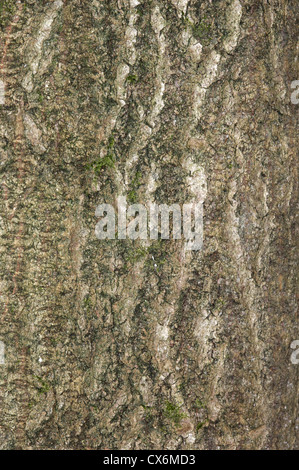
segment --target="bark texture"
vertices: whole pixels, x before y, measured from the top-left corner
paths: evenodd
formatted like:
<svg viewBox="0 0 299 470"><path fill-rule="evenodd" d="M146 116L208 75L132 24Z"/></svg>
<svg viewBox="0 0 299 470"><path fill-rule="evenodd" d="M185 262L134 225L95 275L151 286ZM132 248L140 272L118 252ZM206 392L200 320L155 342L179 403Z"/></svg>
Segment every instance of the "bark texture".
<svg viewBox="0 0 299 470"><path fill-rule="evenodd" d="M298 338L298 212L297 105L291 104L291 82L299 78L296 56L298 0L23 0L0 0L0 76L5 88L5 101L0 107L0 338L5 346L5 363L0 365L0 448L7 449L298 449L298 366L291 363L290 343ZM186 252L182 241L98 240L95 236L95 207L102 202L114 204L120 194L132 202L185 203L204 197L204 250Z"/></svg>

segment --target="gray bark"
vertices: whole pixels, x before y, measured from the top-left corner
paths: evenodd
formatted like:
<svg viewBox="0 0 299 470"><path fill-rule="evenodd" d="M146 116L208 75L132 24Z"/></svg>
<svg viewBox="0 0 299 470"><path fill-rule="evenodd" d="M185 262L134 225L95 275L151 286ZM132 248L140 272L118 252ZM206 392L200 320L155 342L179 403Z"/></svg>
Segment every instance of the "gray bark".
<svg viewBox="0 0 299 470"><path fill-rule="evenodd" d="M0 339L5 347L5 361L0 366L0 448L8 449L298 449L298 365L291 363L291 342L298 339L298 196L297 121L298 105L291 103L291 82L299 78L297 55L296 0L146 0L94 0L18 1L0 1L1 50L0 77L5 88L5 101L0 106ZM204 209L204 245L202 251L185 251L183 241L99 240L95 237L95 209L100 202L115 204L117 196L124 195L132 202L183 203L195 201L201 180L208 182Z"/></svg>

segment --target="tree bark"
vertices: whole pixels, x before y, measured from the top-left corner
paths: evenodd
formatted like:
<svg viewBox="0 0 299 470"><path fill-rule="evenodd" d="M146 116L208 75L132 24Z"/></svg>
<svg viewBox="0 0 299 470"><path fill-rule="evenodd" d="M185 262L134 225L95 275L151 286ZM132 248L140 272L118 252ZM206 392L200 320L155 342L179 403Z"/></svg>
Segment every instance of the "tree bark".
<svg viewBox="0 0 299 470"><path fill-rule="evenodd" d="M0 105L0 338L5 348L5 361L0 366L0 449L298 449L298 365L291 363L291 343L298 338L298 212L297 105L291 102L291 83L298 78L296 0L91 0L1 0L0 77L5 96ZM116 206L117 196L126 196L129 202L169 204L195 202L205 190L204 215L204 243L201 251L186 251L183 240L98 240L95 235L97 205L105 202Z"/></svg>

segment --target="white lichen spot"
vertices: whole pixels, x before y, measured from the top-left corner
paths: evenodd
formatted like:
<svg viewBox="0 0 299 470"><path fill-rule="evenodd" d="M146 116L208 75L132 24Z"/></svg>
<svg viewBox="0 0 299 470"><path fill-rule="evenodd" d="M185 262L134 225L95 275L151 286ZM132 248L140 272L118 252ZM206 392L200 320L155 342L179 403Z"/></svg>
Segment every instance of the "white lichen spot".
<svg viewBox="0 0 299 470"><path fill-rule="evenodd" d="M22 81L22 85L25 90L30 93L33 89L34 85L33 86L32 73L31 71L27 73L27 74Z"/></svg>
<svg viewBox="0 0 299 470"><path fill-rule="evenodd" d="M158 85L157 91L156 91L154 99L154 104L149 121L153 128L156 124L155 122L155 118L159 115L162 110L164 106L164 102L163 98L165 89L165 85L163 81L159 81L157 85Z"/></svg>
<svg viewBox="0 0 299 470"><path fill-rule="evenodd" d="M140 3L138 0L130 0L130 7L133 8L137 7Z"/></svg>
<svg viewBox="0 0 299 470"><path fill-rule="evenodd" d="M158 184L157 184L159 176L155 165L156 164L152 163L151 168L151 170L148 177L147 188L148 199L152 201L152 197L156 190Z"/></svg>
<svg viewBox="0 0 299 470"><path fill-rule="evenodd" d="M0 341L0 365L4 365L5 363L5 346L3 342L4 341Z"/></svg>
<svg viewBox="0 0 299 470"><path fill-rule="evenodd" d="M188 433L188 434L186 438L186 442L191 445L195 443L196 439L196 438L193 432L192 432Z"/></svg>
<svg viewBox="0 0 299 470"><path fill-rule="evenodd" d="M212 51L207 62L206 67L206 73L201 85L204 88L208 88L213 82L216 77L218 66L221 56L216 51Z"/></svg>
<svg viewBox="0 0 299 470"><path fill-rule="evenodd" d="M169 346L168 337L169 339L169 328L166 324L162 325L158 324L156 330L157 351L158 355L161 360L165 360L168 356Z"/></svg>
<svg viewBox="0 0 299 470"><path fill-rule="evenodd" d="M0 79L0 105L4 105L5 103L5 84L2 79L1 81Z"/></svg>
<svg viewBox="0 0 299 470"><path fill-rule="evenodd" d="M217 319L215 317L209 318L204 318L202 316L197 319L194 330L194 335L197 339L200 346L199 351L200 357L206 359L203 359L203 364L208 363L209 359L209 354L213 345L212 339L213 340L217 339L218 335L217 327L218 323Z"/></svg>
<svg viewBox="0 0 299 470"><path fill-rule="evenodd" d="M200 85L197 85L194 90L194 107L195 117L200 120L201 114L201 108L204 102L204 99L207 92L208 87L212 85L217 75L218 65L220 61L221 57L216 51L212 51L205 65L205 74Z"/></svg>
<svg viewBox="0 0 299 470"><path fill-rule="evenodd" d="M116 91L118 99L121 100L125 100L126 96L126 92L125 83L126 79L129 74L130 70L130 67L126 64L120 64L117 69L116 87Z"/></svg>
<svg viewBox="0 0 299 470"><path fill-rule="evenodd" d="M181 42L183 46L188 47L192 38L192 36L189 30L183 30L181 34Z"/></svg>
<svg viewBox="0 0 299 470"><path fill-rule="evenodd" d="M164 65L165 46L165 38L162 32L166 24L158 6L153 9L151 16L151 23L154 30L156 34L159 52L159 56L158 61L156 68L156 79L155 94L152 101L153 105L152 109L148 118L148 121L153 128L156 124L156 119L164 107L164 103L163 99L165 88L165 84L163 80L163 75L165 64Z"/></svg>
<svg viewBox="0 0 299 470"><path fill-rule="evenodd" d="M234 50L237 44L240 31L240 22L242 14L242 7L239 0L233 0L227 11L227 28L229 32L228 35L223 44L224 49L229 53Z"/></svg>
<svg viewBox="0 0 299 470"><path fill-rule="evenodd" d="M198 42L191 44L189 48L189 51L194 60L197 62L200 60L202 52L202 45Z"/></svg>
<svg viewBox="0 0 299 470"><path fill-rule="evenodd" d="M42 145L41 140L42 133L33 120L28 114L24 114L24 118L25 134L27 138L35 148L39 151L43 152L47 149Z"/></svg>
<svg viewBox="0 0 299 470"><path fill-rule="evenodd" d="M156 34L159 35L160 33L164 28L166 24L166 23L162 15L158 6L156 6L153 10L151 16L151 24Z"/></svg>
<svg viewBox="0 0 299 470"><path fill-rule="evenodd" d="M178 12L183 12L185 15L187 8L187 6L189 2L189 0L171 0L172 4L180 11Z"/></svg>
<svg viewBox="0 0 299 470"><path fill-rule="evenodd" d="M164 341L168 339L169 335L169 329L167 325L157 325L157 337L162 340Z"/></svg>
<svg viewBox="0 0 299 470"><path fill-rule="evenodd" d="M127 50L128 58L128 62L133 66L136 60L136 51L134 46L135 46L137 35L137 30L131 25L127 27L125 35L126 39ZM130 17L130 23L134 24L136 19L136 15L134 14L133 13Z"/></svg>
<svg viewBox="0 0 299 470"><path fill-rule="evenodd" d="M38 69L42 54L42 50L44 41L48 39L51 33L53 21L57 15L58 11L63 5L62 0L56 0L53 4L50 9L46 14L44 19L40 27L37 35L34 41L30 55L30 59L29 61L31 70L33 71L33 74L36 74Z"/></svg>

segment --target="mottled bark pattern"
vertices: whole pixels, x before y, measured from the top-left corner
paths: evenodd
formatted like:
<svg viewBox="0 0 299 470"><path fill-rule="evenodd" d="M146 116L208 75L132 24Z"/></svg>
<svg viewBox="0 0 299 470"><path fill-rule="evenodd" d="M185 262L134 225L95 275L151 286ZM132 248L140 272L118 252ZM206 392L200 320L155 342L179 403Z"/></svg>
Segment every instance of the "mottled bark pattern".
<svg viewBox="0 0 299 470"><path fill-rule="evenodd" d="M0 448L6 449L298 449L298 365L291 364L291 341L299 339L296 282L298 263L298 213L297 106L291 103L291 82L299 78L296 56L298 0L0 0L0 78L5 86L5 103L0 105L0 340L5 344L5 363L0 365ZM95 237L95 207L102 202L115 204L117 196L126 196L129 202L185 203L198 200L206 190L204 213L204 250L186 252L183 241L99 240Z"/></svg>

